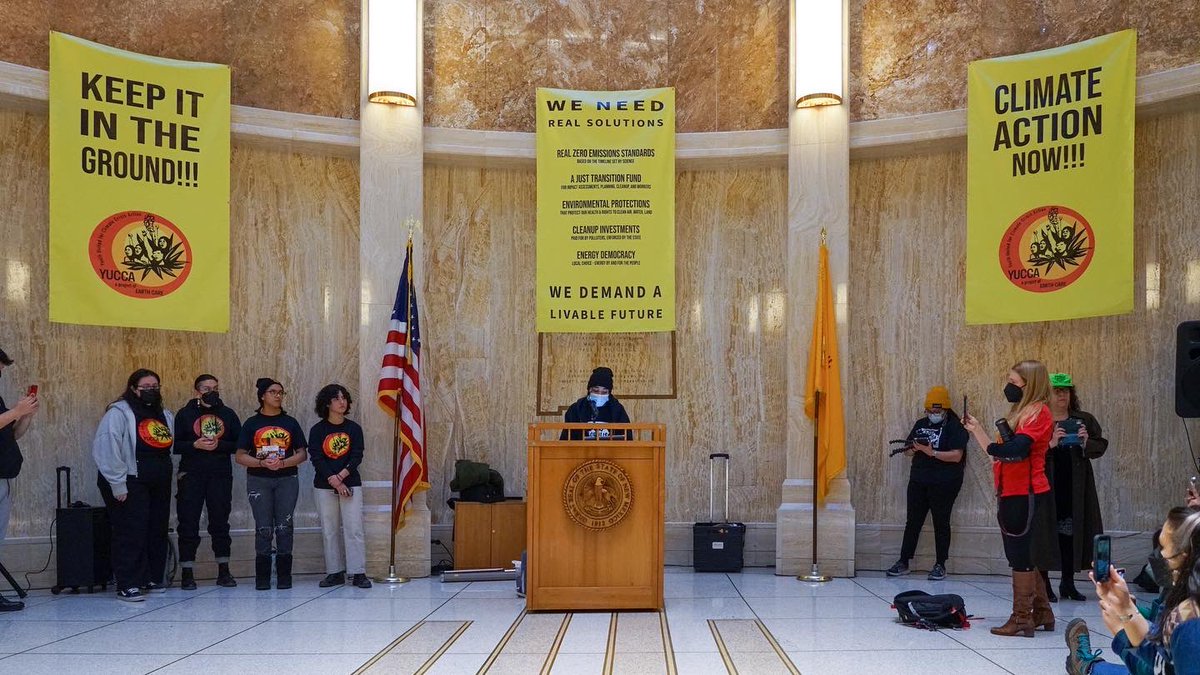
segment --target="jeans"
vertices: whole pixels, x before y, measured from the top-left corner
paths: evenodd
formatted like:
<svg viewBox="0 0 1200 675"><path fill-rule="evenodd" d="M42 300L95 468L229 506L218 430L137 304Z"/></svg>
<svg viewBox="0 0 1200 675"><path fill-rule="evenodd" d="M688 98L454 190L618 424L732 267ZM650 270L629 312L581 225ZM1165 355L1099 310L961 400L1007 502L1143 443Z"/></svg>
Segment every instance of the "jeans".
<svg viewBox="0 0 1200 675"><path fill-rule="evenodd" d="M948 557L951 540L951 527L950 522L953 505L961 488L961 481L950 483L927 483L909 481L907 492L907 516L900 556L900 560L907 563L915 553L921 530L928 512L932 511L935 539L936 563L944 565Z"/></svg>
<svg viewBox="0 0 1200 675"><path fill-rule="evenodd" d="M255 549L257 555L270 555L272 551L272 538L274 537L275 551L276 555L291 555L293 547L293 514L298 498L298 476L287 476L271 478L247 475L247 495L255 522Z"/></svg>
<svg viewBox="0 0 1200 675"><path fill-rule="evenodd" d="M365 574L365 541L363 529L362 504L362 488L353 488L351 497L341 497L333 490L317 488L314 492L321 520L325 562L327 575L344 571L350 574Z"/></svg>
<svg viewBox="0 0 1200 675"><path fill-rule="evenodd" d="M1088 675L1130 675L1130 671L1123 663L1119 662L1114 663L1105 661L1098 661L1093 664Z"/></svg>
<svg viewBox="0 0 1200 675"><path fill-rule="evenodd" d="M228 473L219 473L200 471L179 472L177 483L176 503L177 507L179 551L181 565L188 568L194 560L200 543L199 525L202 509L207 508L208 518L207 532L210 536L212 549L217 562L228 562L231 549L229 518L231 511L232 489L232 475Z"/></svg>
<svg viewBox="0 0 1200 675"><path fill-rule="evenodd" d="M163 584L167 557L170 508L172 463L169 455L139 453L137 457L138 475L126 477L127 496L124 501L116 500L108 481L98 473L98 486L107 509L112 529L111 552L112 567L119 590L146 586L150 582Z"/></svg>

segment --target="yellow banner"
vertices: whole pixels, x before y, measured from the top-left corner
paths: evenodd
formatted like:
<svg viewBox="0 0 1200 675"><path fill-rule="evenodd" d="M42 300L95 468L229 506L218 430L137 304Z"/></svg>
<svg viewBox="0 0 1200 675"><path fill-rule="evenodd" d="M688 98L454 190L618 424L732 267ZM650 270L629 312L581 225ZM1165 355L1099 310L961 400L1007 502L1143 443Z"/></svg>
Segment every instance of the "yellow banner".
<svg viewBox="0 0 1200 675"><path fill-rule="evenodd" d="M230 73L229 66L179 61L135 54L59 33L50 33L50 318L54 322L217 332L229 330L229 239Z"/></svg>
<svg viewBox="0 0 1200 675"><path fill-rule="evenodd" d="M1125 313L1133 310L1133 209L1136 30L1127 30L1072 45L1034 53L972 62L968 69L968 244L966 274L966 322L972 324L1035 322Z"/></svg>
<svg viewBox="0 0 1200 675"><path fill-rule="evenodd" d="M673 88L615 92L589 92L538 88L537 93L537 332L658 332L675 330L675 163L675 109Z"/></svg>

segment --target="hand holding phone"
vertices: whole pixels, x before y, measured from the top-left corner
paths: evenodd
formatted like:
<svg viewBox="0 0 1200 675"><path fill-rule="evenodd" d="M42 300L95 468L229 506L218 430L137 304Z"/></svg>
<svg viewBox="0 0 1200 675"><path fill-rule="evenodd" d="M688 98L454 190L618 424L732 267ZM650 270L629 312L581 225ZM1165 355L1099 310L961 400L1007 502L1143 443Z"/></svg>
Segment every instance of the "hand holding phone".
<svg viewBox="0 0 1200 675"><path fill-rule="evenodd" d="M38 384L33 384L28 388L27 396L36 397L38 393Z"/></svg>

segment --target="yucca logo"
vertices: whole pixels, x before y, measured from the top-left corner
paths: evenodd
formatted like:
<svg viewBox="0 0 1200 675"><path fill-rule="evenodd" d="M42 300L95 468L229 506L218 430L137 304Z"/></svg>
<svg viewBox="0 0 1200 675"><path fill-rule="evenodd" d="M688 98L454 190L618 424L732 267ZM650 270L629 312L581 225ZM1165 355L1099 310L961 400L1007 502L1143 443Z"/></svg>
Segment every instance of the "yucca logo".
<svg viewBox="0 0 1200 675"><path fill-rule="evenodd" d="M114 214L105 219L95 228L89 241L89 258L99 279L112 289L129 297L149 299L166 296L181 287L188 278L193 262L190 244L176 225L159 215L143 211L126 211Z"/></svg>
<svg viewBox="0 0 1200 675"><path fill-rule="evenodd" d="M1001 239L999 249L999 261L1002 272L1010 282L1023 290L1040 293L1057 291L1069 286L1078 280L1086 271L1095 255L1095 235L1088 221L1078 212L1063 206L1042 206L1024 213L1009 226Z"/></svg>

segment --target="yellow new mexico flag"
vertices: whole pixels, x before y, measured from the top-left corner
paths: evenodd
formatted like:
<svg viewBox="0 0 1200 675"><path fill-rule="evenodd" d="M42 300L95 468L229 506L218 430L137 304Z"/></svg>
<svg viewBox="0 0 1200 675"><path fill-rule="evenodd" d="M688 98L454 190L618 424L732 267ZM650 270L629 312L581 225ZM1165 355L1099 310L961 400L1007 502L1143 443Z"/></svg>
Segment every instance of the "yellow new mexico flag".
<svg viewBox="0 0 1200 675"><path fill-rule="evenodd" d="M834 303L829 274L828 250L822 241L819 251L819 267L817 293L805 391L805 414L815 421L817 440L817 470L814 482L818 504L824 504L831 480L846 469L845 436L840 380Z"/></svg>

